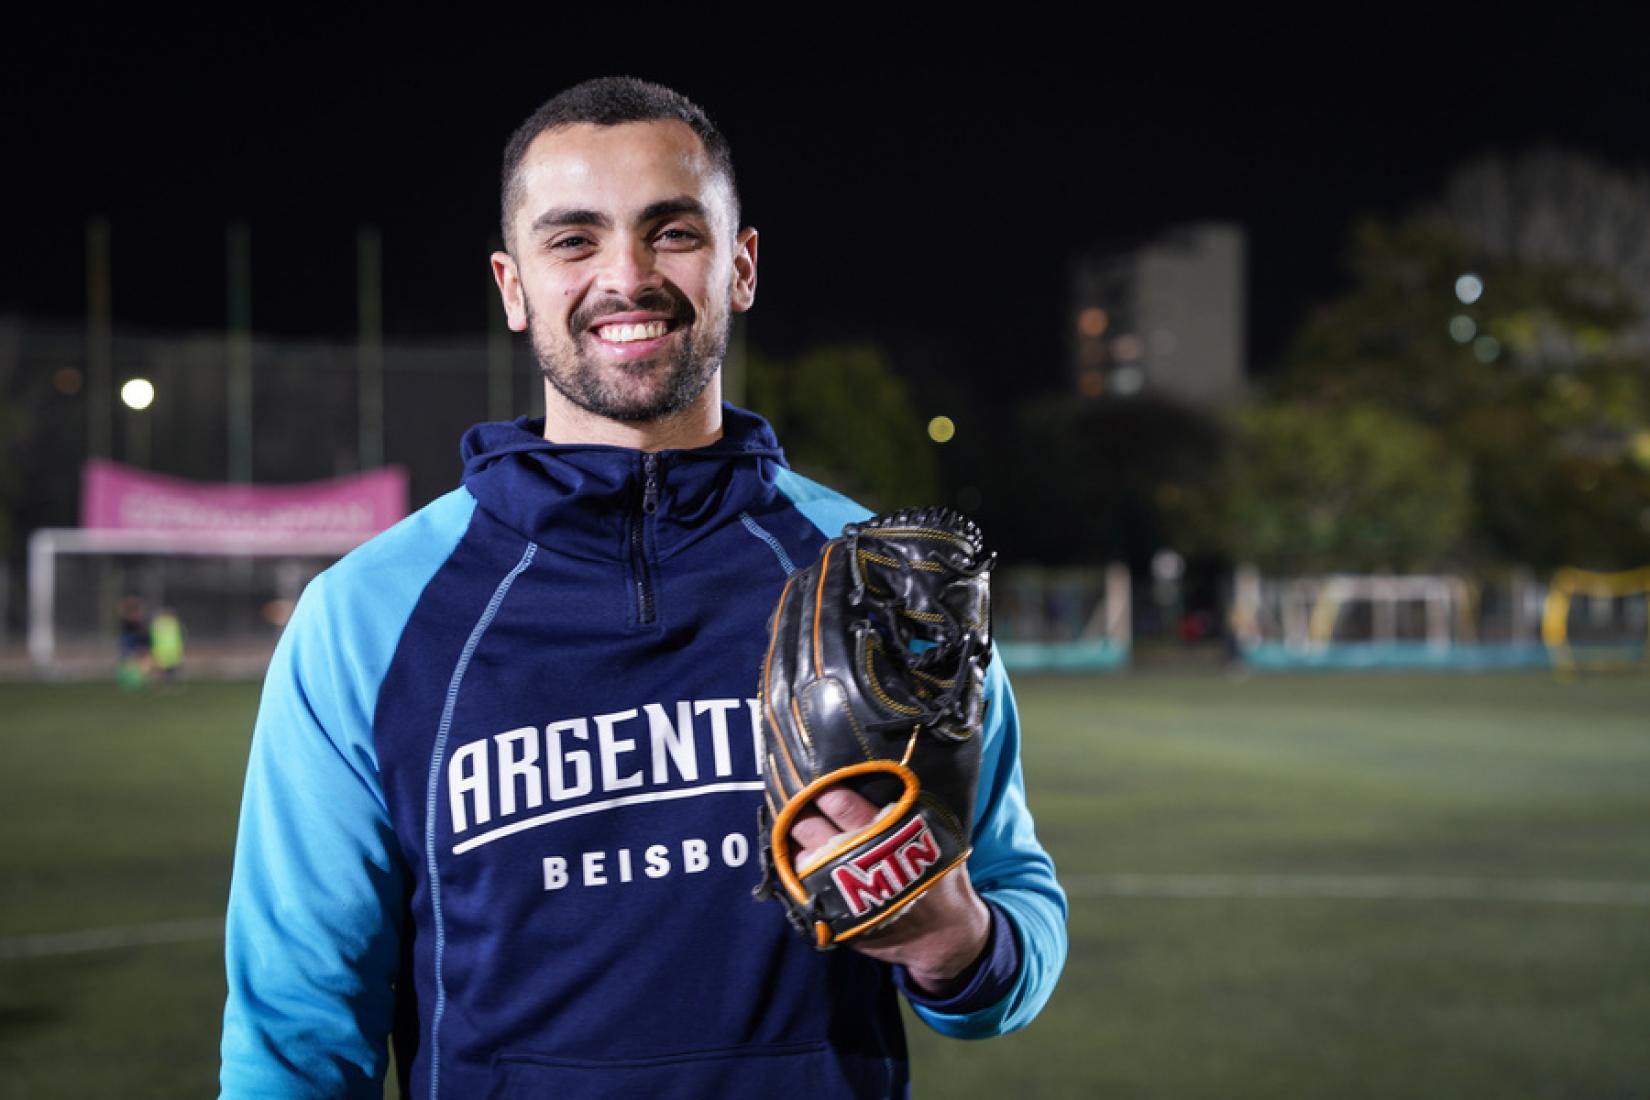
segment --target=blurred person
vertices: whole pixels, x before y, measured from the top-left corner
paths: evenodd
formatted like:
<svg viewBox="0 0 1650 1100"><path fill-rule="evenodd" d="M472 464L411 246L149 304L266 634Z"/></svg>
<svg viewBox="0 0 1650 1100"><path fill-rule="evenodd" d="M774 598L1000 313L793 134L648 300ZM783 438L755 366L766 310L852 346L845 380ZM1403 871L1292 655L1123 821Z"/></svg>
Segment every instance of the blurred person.
<svg viewBox="0 0 1650 1100"><path fill-rule="evenodd" d="M126 688L141 687L147 681L150 652L150 631L144 601L136 595L126 595L119 604L118 657L116 675L117 683Z"/></svg>
<svg viewBox="0 0 1650 1100"><path fill-rule="evenodd" d="M149 650L151 667L163 684L172 685L177 681L184 655L185 631L176 613L171 608L160 608L149 625Z"/></svg>
<svg viewBox="0 0 1650 1100"><path fill-rule="evenodd" d="M949 873L887 930L830 953L806 945L774 902L754 904L761 786L754 684L765 647L765 622L789 573L865 509L790 471L766 422L719 399L731 314L753 305L758 235L742 224L728 145L700 108L666 88L616 77L584 83L549 100L507 145L502 199L506 248L491 260L511 329L527 334L546 382L546 419L477 425L464 436L464 484L327 569L302 595L269 670L249 762L227 923L228 996L222 1047L224 1096L381 1096L391 1032L404 1094L435 1097L626 1095L856 1097L907 1095L910 1083L896 991L937 1031L965 1038L992 1035L1026 1024L1047 999L1065 957L1064 900L1024 804L1015 708L998 660L992 663L971 877ZM877 808L844 787L831 789L792 837L805 854L872 820Z"/></svg>

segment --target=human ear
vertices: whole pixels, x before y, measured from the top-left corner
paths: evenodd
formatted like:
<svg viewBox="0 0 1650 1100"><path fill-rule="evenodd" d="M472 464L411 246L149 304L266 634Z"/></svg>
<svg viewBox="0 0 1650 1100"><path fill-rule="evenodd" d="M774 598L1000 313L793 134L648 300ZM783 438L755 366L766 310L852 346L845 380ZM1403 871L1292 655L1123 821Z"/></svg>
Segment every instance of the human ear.
<svg viewBox="0 0 1650 1100"><path fill-rule="evenodd" d="M745 227L736 235L734 255L734 277L730 303L733 311L742 312L749 310L754 303L757 278L758 233L753 227Z"/></svg>
<svg viewBox="0 0 1650 1100"><path fill-rule="evenodd" d="M493 252L490 259L493 275L499 290L509 329L514 332L522 332L527 330L527 314L519 272L513 259L506 251Z"/></svg>

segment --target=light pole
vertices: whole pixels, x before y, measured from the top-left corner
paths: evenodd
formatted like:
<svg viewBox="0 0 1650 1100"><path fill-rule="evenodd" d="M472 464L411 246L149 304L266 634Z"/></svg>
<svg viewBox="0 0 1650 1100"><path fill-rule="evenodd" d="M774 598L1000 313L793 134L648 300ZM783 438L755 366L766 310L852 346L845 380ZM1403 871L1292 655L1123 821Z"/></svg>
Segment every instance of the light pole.
<svg viewBox="0 0 1650 1100"><path fill-rule="evenodd" d="M147 378L135 377L126 381L121 387L120 396L122 401L132 413L127 441L128 463L140 468L147 468L150 458L150 426L147 412L155 398L155 388Z"/></svg>

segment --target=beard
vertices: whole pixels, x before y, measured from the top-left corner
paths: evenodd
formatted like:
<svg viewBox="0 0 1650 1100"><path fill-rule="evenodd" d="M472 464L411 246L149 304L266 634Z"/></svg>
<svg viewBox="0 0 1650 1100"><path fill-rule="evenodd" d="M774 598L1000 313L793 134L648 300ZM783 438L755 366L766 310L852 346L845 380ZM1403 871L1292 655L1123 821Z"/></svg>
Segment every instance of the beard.
<svg viewBox="0 0 1650 1100"><path fill-rule="evenodd" d="M525 301L530 342L541 373L562 396L581 409L610 420L633 423L657 420L685 409L699 397L722 364L729 337L731 310L725 303L715 316L698 316L691 305L665 290L641 295L634 301L607 299L576 311L569 320L569 334L564 336L539 323L529 300ZM600 362L586 341L595 339L593 331L603 317L630 311L655 311L670 315L672 334L688 328L687 338L674 341L671 349L656 358L623 362Z"/></svg>

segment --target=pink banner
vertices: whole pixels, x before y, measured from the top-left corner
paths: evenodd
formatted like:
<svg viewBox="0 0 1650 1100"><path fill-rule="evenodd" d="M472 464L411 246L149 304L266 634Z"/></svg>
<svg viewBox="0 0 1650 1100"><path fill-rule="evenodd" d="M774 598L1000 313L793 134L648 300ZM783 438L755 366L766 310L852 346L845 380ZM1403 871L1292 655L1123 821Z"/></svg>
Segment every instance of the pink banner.
<svg viewBox="0 0 1650 1100"><path fill-rule="evenodd" d="M294 537L327 536L366 538L402 519L407 513L407 477L404 468L394 467L339 479L290 485L207 484L166 477L103 460L91 460L83 470L81 522L85 528L199 533L208 536L266 539L275 542Z"/></svg>

